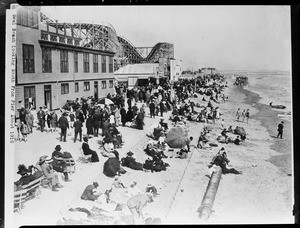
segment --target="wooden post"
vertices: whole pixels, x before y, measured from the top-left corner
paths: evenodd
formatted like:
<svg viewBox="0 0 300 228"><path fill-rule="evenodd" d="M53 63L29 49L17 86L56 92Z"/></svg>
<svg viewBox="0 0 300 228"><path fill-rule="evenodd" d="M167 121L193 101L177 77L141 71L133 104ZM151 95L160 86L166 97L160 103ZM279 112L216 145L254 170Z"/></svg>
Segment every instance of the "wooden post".
<svg viewBox="0 0 300 228"><path fill-rule="evenodd" d="M56 33L58 36L58 20L56 20Z"/></svg>
<svg viewBox="0 0 300 228"><path fill-rule="evenodd" d="M199 217L206 220L208 219L211 213L213 205L217 191L220 181L222 174L222 169L218 166L217 166L215 171L212 174L207 188L200 207L198 210L199 214L200 213Z"/></svg>

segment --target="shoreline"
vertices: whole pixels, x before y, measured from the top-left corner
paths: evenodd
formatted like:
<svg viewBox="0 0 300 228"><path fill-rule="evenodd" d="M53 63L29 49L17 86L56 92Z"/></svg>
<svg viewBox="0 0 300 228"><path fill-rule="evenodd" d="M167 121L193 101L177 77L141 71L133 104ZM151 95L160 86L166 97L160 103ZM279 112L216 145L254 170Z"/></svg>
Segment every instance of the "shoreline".
<svg viewBox="0 0 300 228"><path fill-rule="evenodd" d="M292 153L291 126L291 122L287 121L284 121L284 126L285 124L284 131L283 140L277 138L277 126L281 120L277 115L285 112L280 112L272 109L267 105L258 102L263 98L258 94L253 92L242 87L235 87L234 89L242 93L246 96L243 103L251 105L255 103L254 107L258 112L251 116L250 118L260 121L262 126L266 128L268 132L270 137L273 139L270 148L271 149L281 154L275 155L266 160L271 163L280 169L280 171L288 175L292 175L292 158L291 160Z"/></svg>

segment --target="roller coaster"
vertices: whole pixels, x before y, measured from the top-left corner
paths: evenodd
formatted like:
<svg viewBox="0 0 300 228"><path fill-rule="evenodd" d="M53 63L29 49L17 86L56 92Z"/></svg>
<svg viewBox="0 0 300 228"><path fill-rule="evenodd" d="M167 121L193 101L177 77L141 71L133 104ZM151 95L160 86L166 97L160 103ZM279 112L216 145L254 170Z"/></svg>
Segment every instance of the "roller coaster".
<svg viewBox="0 0 300 228"><path fill-rule="evenodd" d="M127 64L142 63L153 63L158 62L160 57L167 58L167 59L174 58L174 49L173 44L167 43L158 43L152 48L150 52L147 56L143 57L141 51L143 51L143 48L139 48L135 47L132 43L125 38L121 36L118 36L118 40L120 45L120 51L116 54L115 58L117 67L121 67L127 65Z"/></svg>
<svg viewBox="0 0 300 228"><path fill-rule="evenodd" d="M116 31L112 25L108 23L94 24L96 23L58 23L58 21L51 19L41 12L41 20L47 27L47 32L42 30L42 39L46 39L51 41L61 42L60 39L64 42L71 42L68 44L72 44L91 49L107 51L115 53L114 62L115 70L128 64L143 63L154 63L158 62L160 57L168 59L174 58L174 49L173 44L164 42L158 43L153 47L136 47L129 41L125 38L117 35ZM53 31L58 31L58 34L49 32L49 27L51 27ZM54 37L52 41L50 36Z"/></svg>

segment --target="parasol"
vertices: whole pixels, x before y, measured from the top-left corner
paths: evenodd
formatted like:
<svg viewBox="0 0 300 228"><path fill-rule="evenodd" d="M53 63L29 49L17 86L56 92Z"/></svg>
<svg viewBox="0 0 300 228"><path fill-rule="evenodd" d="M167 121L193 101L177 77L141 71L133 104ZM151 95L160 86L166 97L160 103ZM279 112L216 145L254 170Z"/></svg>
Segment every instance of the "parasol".
<svg viewBox="0 0 300 228"><path fill-rule="evenodd" d="M97 104L112 105L114 104L113 101L109 100L111 99L105 98L100 99L97 103Z"/></svg>
<svg viewBox="0 0 300 228"><path fill-rule="evenodd" d="M171 148L182 148L187 144L188 138L188 133L183 128L179 127L174 127L176 128L173 128L168 132L166 136L165 141Z"/></svg>

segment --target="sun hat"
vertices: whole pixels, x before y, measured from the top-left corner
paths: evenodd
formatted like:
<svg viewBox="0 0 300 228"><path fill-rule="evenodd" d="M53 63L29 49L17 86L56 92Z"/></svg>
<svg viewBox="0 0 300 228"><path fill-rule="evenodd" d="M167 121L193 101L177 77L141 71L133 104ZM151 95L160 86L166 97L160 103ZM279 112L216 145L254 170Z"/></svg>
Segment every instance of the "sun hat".
<svg viewBox="0 0 300 228"><path fill-rule="evenodd" d="M42 156L41 156L39 160L39 164L43 164L45 161L50 162L53 160L51 159L47 159L48 156L46 155Z"/></svg>

